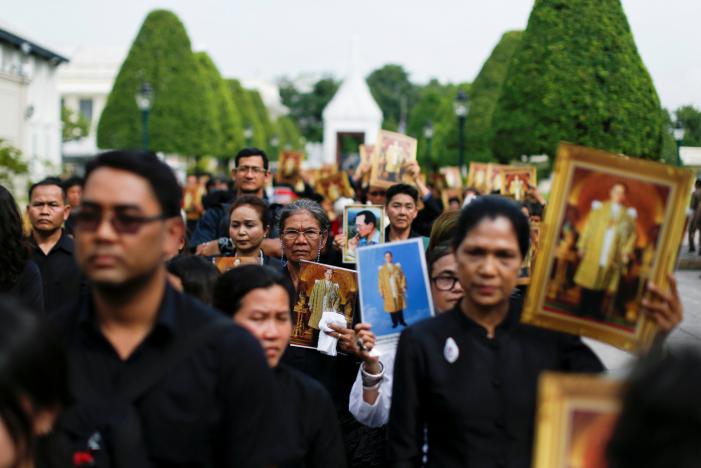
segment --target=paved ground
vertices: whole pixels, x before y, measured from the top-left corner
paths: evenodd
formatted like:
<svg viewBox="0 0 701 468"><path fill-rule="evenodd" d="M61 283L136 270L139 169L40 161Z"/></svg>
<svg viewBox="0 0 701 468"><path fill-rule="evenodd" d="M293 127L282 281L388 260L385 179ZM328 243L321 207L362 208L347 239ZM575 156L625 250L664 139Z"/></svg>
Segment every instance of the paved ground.
<svg viewBox="0 0 701 468"><path fill-rule="evenodd" d="M692 345L701 346L701 270L680 270L675 273L684 308L684 318L680 326L669 337L666 344L672 348L677 346ZM592 340L584 339L592 347L612 373L625 372L631 362L632 358L629 354L616 348Z"/></svg>

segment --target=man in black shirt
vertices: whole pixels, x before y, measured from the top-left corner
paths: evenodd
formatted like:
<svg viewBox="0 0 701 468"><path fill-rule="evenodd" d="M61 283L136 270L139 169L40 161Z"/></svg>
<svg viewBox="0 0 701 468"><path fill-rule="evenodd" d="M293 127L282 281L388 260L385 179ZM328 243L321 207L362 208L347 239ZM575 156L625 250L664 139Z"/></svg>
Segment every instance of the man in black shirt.
<svg viewBox="0 0 701 468"><path fill-rule="evenodd" d="M30 241L33 247L32 259L39 268L42 277L45 313L50 314L66 305L77 301L82 287L84 287L82 277L74 258L74 242L62 228L63 223L67 220L71 210L66 198L66 193L59 178L47 178L31 186L29 193L29 203L27 207L27 213L31 226L31 234Z"/></svg>
<svg viewBox="0 0 701 468"><path fill-rule="evenodd" d="M152 153L116 151L103 154L88 164L82 204L76 216L76 259L91 284L91 294L84 297L79 306L60 311L53 318L69 349L72 395L76 403L66 414L77 414L81 408L90 409L91 421L99 428L102 421L113 421L119 416L110 402L124 400L119 390L146 362L153 363L155 373L174 346L181 345L217 318L217 312L185 295L181 295L168 285L164 261L166 252L176 249L184 232L183 220L179 216L181 191L171 170ZM144 447L151 465L157 467L244 467L274 464L288 457L287 437L278 421L279 403L272 374L255 339L238 326L228 324L174 366L133 402L140 424ZM99 449L109 451L109 441L104 441ZM76 431L74 426L63 426L65 432ZM92 428L82 427L89 435Z"/></svg>

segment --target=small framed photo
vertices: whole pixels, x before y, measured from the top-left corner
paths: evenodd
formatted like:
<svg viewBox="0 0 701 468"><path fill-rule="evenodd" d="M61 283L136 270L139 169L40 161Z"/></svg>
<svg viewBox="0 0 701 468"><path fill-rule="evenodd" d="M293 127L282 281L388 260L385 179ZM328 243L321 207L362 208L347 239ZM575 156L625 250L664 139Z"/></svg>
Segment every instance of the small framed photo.
<svg viewBox="0 0 701 468"><path fill-rule="evenodd" d="M304 160L304 153L297 151L283 151L280 155L276 172L275 177L276 182L281 183L289 183L298 180L301 176L302 161Z"/></svg>
<svg viewBox="0 0 701 468"><path fill-rule="evenodd" d="M474 162L470 162L468 177L468 187L474 187L483 195L489 194L494 191L501 191L501 172L510 166L508 166L490 163Z"/></svg>
<svg viewBox="0 0 701 468"><path fill-rule="evenodd" d="M370 323L377 338L378 344L396 342L401 332L405 327L434 315L434 309L430 294L427 269L424 252L424 243L419 237L407 240L358 248L357 266L361 309L361 321Z"/></svg>
<svg viewBox="0 0 701 468"><path fill-rule="evenodd" d="M569 144L560 144L554 170L553 185L541 232L542 242L531 275L531 280L522 315L523 322L593 338L629 351L644 349L652 343L657 330L653 321L640 312L648 281L653 281L664 290L668 287L666 275L673 271L683 233L683 222L694 177L691 171Z"/></svg>
<svg viewBox="0 0 701 468"><path fill-rule="evenodd" d="M372 161L375 145L361 144L359 146L360 163L370 167L372 166ZM370 178L370 174L368 171L363 177L362 181L362 186L365 187L369 185Z"/></svg>
<svg viewBox="0 0 701 468"><path fill-rule="evenodd" d="M316 192L324 197L324 199L334 202L341 197L346 197L353 198L355 195L354 191L350 184L347 174L344 172L337 172L337 173L320 178L316 183L314 188Z"/></svg>
<svg viewBox="0 0 701 468"><path fill-rule="evenodd" d="M417 140L402 134L381 130L378 135L378 139L373 153L370 185L382 187L386 188L398 183L403 182L413 184L413 180L406 176L406 163L416 160L417 144Z"/></svg>
<svg viewBox="0 0 701 468"><path fill-rule="evenodd" d="M461 209L463 201L463 190L459 188L447 188L441 191L441 199L443 203L444 210L457 210Z"/></svg>
<svg viewBox="0 0 701 468"><path fill-rule="evenodd" d="M623 385L620 381L605 377L589 375L566 374L547 372L542 374L539 380L536 436L533 466L540 468L567 468L582 467L603 468L607 467L605 451L614 429L621 407L620 394Z"/></svg>
<svg viewBox="0 0 701 468"><path fill-rule="evenodd" d="M513 167L506 169L502 169L501 174L501 193L518 201L524 200L529 186L537 186L537 175L535 167L528 166L522 167Z"/></svg>
<svg viewBox="0 0 701 468"><path fill-rule="evenodd" d="M323 327L324 323L337 318L341 324L345 319L345 327L351 327L358 295L358 284L356 272L346 269L313 262L301 261L300 276L297 292L297 301L293 308L293 326L290 343L292 346L319 349L320 343L319 338L322 333L322 342L324 337Z"/></svg>
<svg viewBox="0 0 701 468"><path fill-rule="evenodd" d="M444 175L446 183L448 188L458 189L462 190L463 186L463 179L462 174L460 170L457 166L451 166L447 167L443 167L439 169L439 172Z"/></svg>
<svg viewBox="0 0 701 468"><path fill-rule="evenodd" d="M347 205L344 209L343 225L344 241L342 250L344 263L356 263L357 255L357 248L384 243L385 223L384 207L380 205L365 205L355 204L353 205Z"/></svg>

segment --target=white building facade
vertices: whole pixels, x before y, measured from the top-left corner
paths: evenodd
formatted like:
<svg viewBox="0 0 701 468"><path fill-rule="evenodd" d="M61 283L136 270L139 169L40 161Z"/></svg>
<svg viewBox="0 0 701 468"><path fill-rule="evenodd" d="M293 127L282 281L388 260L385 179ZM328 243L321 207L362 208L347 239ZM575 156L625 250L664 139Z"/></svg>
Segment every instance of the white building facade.
<svg viewBox="0 0 701 468"><path fill-rule="evenodd" d="M60 100L57 84L57 71L60 65L67 62L67 58L40 45L5 25L0 24L0 138L22 151L24 159L29 163L30 179L34 181L61 172L61 133Z"/></svg>

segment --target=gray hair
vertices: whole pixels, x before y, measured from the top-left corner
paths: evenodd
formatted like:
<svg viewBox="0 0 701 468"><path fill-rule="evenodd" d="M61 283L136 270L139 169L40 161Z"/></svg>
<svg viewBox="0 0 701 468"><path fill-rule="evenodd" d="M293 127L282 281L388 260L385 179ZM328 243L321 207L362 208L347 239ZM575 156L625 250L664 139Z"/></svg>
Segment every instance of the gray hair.
<svg viewBox="0 0 701 468"><path fill-rule="evenodd" d="M299 199L284 206L280 212L279 227L281 233L284 229L284 225L287 218L301 211L307 211L315 218L319 225L322 232L328 232L330 227L330 221L324 209L315 201L308 199Z"/></svg>

